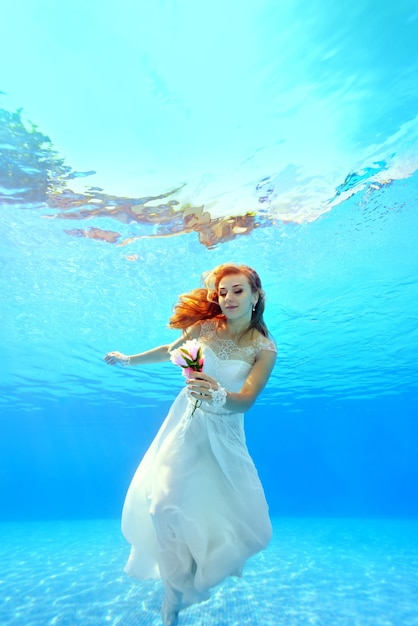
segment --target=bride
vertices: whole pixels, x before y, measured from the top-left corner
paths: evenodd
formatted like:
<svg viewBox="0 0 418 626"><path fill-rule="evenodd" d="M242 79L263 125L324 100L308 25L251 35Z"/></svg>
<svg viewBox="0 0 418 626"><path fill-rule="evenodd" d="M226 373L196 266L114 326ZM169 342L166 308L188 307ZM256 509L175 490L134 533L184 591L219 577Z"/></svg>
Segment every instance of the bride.
<svg viewBox="0 0 418 626"><path fill-rule="evenodd" d="M222 264L204 275L204 287L180 296L169 323L169 327L183 330L183 336L171 344L130 356L110 351L104 358L108 364L141 365L172 360L185 368L186 384L175 400L156 437L139 465L127 493L122 516L122 532L131 545L131 552L125 571L136 578L162 578L166 590L160 613L165 626L176 626L180 610L209 598L209 590L229 576L240 576L247 558L266 547L271 537L271 525L263 489L245 442L243 415L253 404L267 382L276 360L276 349L263 320L265 297L258 274L246 265ZM193 361L198 350L198 361Z"/></svg>

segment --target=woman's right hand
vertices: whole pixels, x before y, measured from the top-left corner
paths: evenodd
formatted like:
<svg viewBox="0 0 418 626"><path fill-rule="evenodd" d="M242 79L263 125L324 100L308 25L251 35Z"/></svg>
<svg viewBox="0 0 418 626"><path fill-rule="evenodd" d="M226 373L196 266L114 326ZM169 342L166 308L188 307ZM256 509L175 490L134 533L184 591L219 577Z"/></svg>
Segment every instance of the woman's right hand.
<svg viewBox="0 0 418 626"><path fill-rule="evenodd" d="M113 351L106 354L104 358L105 362L110 365L120 364L124 366L126 366L130 365L130 357L123 354L117 351Z"/></svg>

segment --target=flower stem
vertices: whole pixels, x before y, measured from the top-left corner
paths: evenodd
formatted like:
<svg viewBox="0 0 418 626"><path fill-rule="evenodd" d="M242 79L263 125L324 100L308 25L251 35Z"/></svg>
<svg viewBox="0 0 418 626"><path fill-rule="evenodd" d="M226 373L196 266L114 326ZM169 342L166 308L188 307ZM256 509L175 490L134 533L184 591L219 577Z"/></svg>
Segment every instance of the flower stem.
<svg viewBox="0 0 418 626"><path fill-rule="evenodd" d="M192 412L190 416L190 420L193 417L195 410L201 406L202 402L201 400L196 400L196 401L193 408Z"/></svg>

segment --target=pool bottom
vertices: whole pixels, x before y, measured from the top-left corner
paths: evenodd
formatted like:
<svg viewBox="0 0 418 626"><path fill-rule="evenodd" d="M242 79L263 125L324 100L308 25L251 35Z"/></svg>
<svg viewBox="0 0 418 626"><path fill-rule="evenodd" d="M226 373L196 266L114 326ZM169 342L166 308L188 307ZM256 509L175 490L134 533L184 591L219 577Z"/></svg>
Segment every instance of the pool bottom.
<svg viewBox="0 0 418 626"><path fill-rule="evenodd" d="M418 520L299 519L277 518L273 520L274 537L268 549L250 560L241 579L231 578L212 591L212 599L180 613L179 626L281 626L416 626L418 622ZM79 625L161 626L159 610L163 595L161 581L138 581L130 579L122 570L130 550L120 533L118 520L0 523L0 623L4 626L74 626Z"/></svg>

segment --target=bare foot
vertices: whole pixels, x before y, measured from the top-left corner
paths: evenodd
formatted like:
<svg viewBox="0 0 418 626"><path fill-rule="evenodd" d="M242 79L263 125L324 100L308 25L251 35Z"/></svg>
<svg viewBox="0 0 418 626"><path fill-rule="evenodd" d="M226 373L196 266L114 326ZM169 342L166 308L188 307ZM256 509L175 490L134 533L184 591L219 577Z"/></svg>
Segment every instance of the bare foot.
<svg viewBox="0 0 418 626"><path fill-rule="evenodd" d="M174 610L168 605L166 597L164 597L160 612L164 626L178 626L178 618L179 612Z"/></svg>

